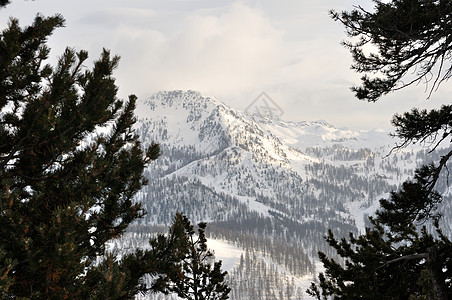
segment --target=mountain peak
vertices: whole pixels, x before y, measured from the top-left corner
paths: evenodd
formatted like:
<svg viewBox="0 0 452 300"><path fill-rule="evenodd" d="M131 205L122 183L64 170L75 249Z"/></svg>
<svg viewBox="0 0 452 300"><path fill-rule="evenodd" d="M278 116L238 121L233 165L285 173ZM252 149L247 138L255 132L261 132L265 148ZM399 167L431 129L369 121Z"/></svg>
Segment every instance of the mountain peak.
<svg viewBox="0 0 452 300"><path fill-rule="evenodd" d="M239 135L243 136L243 132L253 128L253 133L262 136L272 136L280 142L299 149L324 145L333 142L356 147L363 143L382 144L390 143L387 133L380 131L372 131L362 132L345 129L339 129L324 120L310 122L304 121L295 122L282 120L277 108L265 94L250 104L244 112L234 109L214 98L205 96L199 92L191 90L186 91L177 90L158 92L139 105L137 112L138 117L149 122L164 124L167 128L166 134L172 133L178 142L201 149L211 149L211 144L221 137L223 147L227 141L237 141ZM157 141L163 140L161 136L156 136Z"/></svg>
<svg viewBox="0 0 452 300"><path fill-rule="evenodd" d="M161 147L161 156L144 171L149 184L139 193L139 199L150 214L144 217L143 223L165 225L170 223L175 212L184 212L193 222L208 221L210 234L229 241L244 249L255 249L260 255L266 251L269 256L265 258L275 265L282 261L288 262L285 268L294 274L305 275L313 270L308 267L317 250L325 251L324 236L328 228L332 228L337 236L346 236L351 232L356 234L368 224L365 215L373 213L378 205L378 201L407 177L425 155L421 152L406 151L392 154L391 158L387 158L392 140L384 131L356 131L337 128L325 121L306 122L283 121L278 114L267 115L258 113L262 105L256 102L257 108L251 106L244 112L233 109L217 100L193 91L169 91L157 93L142 103L136 129L144 146L156 141ZM259 239L267 239L260 242L262 247L256 246ZM293 262L303 263L294 268ZM282 260L280 254L284 254L286 258Z"/></svg>

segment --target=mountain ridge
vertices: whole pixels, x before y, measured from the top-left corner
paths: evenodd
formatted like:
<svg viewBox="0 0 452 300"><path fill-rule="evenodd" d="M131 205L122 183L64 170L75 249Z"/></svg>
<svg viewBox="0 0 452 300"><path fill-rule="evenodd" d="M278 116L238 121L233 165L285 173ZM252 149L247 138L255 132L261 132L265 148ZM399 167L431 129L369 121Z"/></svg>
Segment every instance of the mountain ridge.
<svg viewBox="0 0 452 300"><path fill-rule="evenodd" d="M303 122L283 121L279 115L268 116L238 111L215 99L194 91L168 91L155 94L138 107L138 120L135 127L144 146L155 141L161 145L161 156L146 169L145 175L149 183L136 197L149 213L138 223L145 227L149 225L168 226L176 212L184 212L193 222L208 221L209 238L225 240L235 246L250 252L249 257L266 252L265 261L283 266L295 280L313 273L318 251L322 251L330 255L335 255L322 238L330 228L336 236L348 236L349 232L356 234L363 231L368 222L366 216L374 212L380 198L387 196L389 191L395 190L400 183L412 176L414 168L425 161L429 155L418 146L401 149L388 156L396 142L384 130L358 131L336 128L327 122ZM235 299L254 299L242 290ZM244 270L239 272L234 269L235 279L245 276ZM448 213L445 222L449 221L452 213ZM449 190L445 185L443 193Z"/></svg>
<svg viewBox="0 0 452 300"><path fill-rule="evenodd" d="M162 147L163 165L155 168L151 167L151 173L156 171L165 176L194 176L208 182L206 168L212 169L216 181L209 184L216 186L220 192L228 191L233 194L238 189L233 172L240 169L253 179L253 183L262 194L268 196L272 191L265 192L263 186L272 187L272 177L265 180L264 169L271 167L296 181L300 185L310 171L306 167L312 164L328 163L333 165L362 166L364 161L373 157L375 148L380 147L380 157L383 157L383 150L389 152L394 145L388 135L380 130L376 131L357 132L346 129L337 129L333 125L323 122L287 122L280 119L275 120L236 111L217 100L193 91L159 92L145 102L149 110L140 116L138 130L144 145L154 141L160 143ZM321 148L325 155L321 157L315 152ZM213 170L212 165L221 166L221 170ZM226 158L234 157L235 162L227 162ZM229 184L219 181L227 179L234 182ZM190 159L181 157L190 152ZM238 193L237 196L251 196L248 194ZM167 156L165 150L173 153ZM342 160L338 159L340 155L344 156ZM170 162L170 156L175 159ZM221 173L220 178L215 176Z"/></svg>

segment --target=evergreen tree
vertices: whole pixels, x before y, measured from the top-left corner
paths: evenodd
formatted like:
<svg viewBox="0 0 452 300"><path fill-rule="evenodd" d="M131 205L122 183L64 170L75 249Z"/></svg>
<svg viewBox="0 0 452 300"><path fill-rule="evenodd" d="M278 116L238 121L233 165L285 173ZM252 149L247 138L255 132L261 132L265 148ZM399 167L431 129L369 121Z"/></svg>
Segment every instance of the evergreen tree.
<svg viewBox="0 0 452 300"><path fill-rule="evenodd" d="M149 252L138 251L124 256L120 260L112 254L104 256L106 243L120 236L131 222L144 215L143 207L131 200L145 182L142 173L146 164L158 157L159 147L153 144L143 152L137 136L132 129L136 97L131 95L126 103L116 97L117 89L112 73L120 60L105 49L90 71L83 66L88 56L87 52L67 48L55 68L44 64L50 52L45 42L54 29L63 26L64 20L61 16L45 17L37 15L32 25L22 29L17 19L11 18L8 25L0 34L0 298L55 299L71 298L78 299L130 299L138 292L147 290L140 280L145 273L153 274L158 271ZM9 1L2 1L0 7L5 5Z"/></svg>
<svg viewBox="0 0 452 300"><path fill-rule="evenodd" d="M442 195L435 190L439 178L444 175L447 163L452 154L450 149L438 162L423 166L416 170L413 179L404 183L399 191L391 192L389 199L382 199L375 218L371 218L372 227L366 229L366 233L357 237L351 234L348 240L344 238L337 240L330 231L326 240L344 260L342 264L326 257L324 253L318 253L325 267L325 274L319 274L319 284L313 284L307 292L319 299L326 299L331 296L336 299L452 299L452 242L441 232L439 215L436 210L443 200ZM389 2L375 1L375 12L370 12L358 7L350 12L331 12L333 18L343 23L350 37L360 38L356 43L344 42L351 52L355 63L352 67L358 72L366 73L362 78L362 86L352 88L359 99L375 101L385 94L424 80L432 83L430 93L450 77L452 70L451 62L452 48L451 31L452 1L394 0ZM395 136L401 138L402 142L398 148L414 143L429 143L432 151L444 143L452 134L452 106L444 105L440 108L429 111L414 109L401 115L396 114L392 121L395 128ZM373 45L376 53L366 54L364 47L368 44ZM380 76L371 78L366 74L376 74ZM429 232L426 228L434 228L436 232Z"/></svg>
<svg viewBox="0 0 452 300"><path fill-rule="evenodd" d="M231 290L224 281L227 273L221 271L222 261L214 262L214 255L207 247L207 240L205 234L206 223L199 223L196 237L194 227L185 215L178 213L175 217L172 225L167 236L161 234L156 237L151 239L150 243L152 247L151 251L154 257L163 257L164 262L172 261L176 263L168 266L165 273L159 276L154 283L153 289L161 291L165 293L173 292L183 299L196 300L221 300L228 299L228 295Z"/></svg>
<svg viewBox="0 0 452 300"><path fill-rule="evenodd" d="M362 86L352 88L358 98L376 102L381 96L414 84L425 82L431 82L429 96L442 83L451 77L452 68L450 55L452 43L450 39L452 32L451 20L452 4L449 0L399 0L387 1L373 0L376 11L370 12L359 6L350 12L342 12L330 11L333 19L339 21L345 26L348 36L352 37L354 42L348 41L343 43L351 52L354 62L352 69L360 73L365 73L362 79ZM368 53L368 49L376 49L376 51ZM378 75L370 78L369 74Z"/></svg>

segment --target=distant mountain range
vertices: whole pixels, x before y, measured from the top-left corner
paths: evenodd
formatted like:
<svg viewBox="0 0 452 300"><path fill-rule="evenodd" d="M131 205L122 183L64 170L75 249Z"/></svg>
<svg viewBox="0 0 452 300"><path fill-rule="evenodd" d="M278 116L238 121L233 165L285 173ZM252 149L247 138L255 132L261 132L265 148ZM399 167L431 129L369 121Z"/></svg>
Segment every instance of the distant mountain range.
<svg viewBox="0 0 452 300"><path fill-rule="evenodd" d="M237 111L214 98L206 97L195 91L158 92L137 108L138 119L136 129L144 145L155 141L161 145L161 156L147 168L145 174L150 183L137 195L137 201L143 202L148 214L132 228L136 236L146 236L157 226L168 226L176 212L183 212L194 222L207 221L210 238L227 244L243 254L242 260L237 254L236 260L229 266L230 284L233 288L230 299L301 299L302 291L315 272L317 254L319 250L334 255L322 238L330 227L337 236L347 236L349 232L357 233L365 228L367 215L374 212L380 199L413 174L413 169L431 156L422 147L401 149L388 155L397 142L384 131L356 131L336 128L324 121L312 122L288 122L281 119L278 114L264 113L259 107L260 103L252 103L257 109L247 109L250 113ZM451 223L451 207L445 207L445 222ZM449 195L449 188L446 181L439 187L444 194Z"/></svg>

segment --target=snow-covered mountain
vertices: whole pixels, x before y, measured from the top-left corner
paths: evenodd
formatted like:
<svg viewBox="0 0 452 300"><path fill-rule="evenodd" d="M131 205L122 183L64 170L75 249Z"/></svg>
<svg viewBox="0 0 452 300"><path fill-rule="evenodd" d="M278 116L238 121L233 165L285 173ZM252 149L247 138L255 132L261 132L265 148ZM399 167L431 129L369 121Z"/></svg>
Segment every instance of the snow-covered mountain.
<svg viewBox="0 0 452 300"><path fill-rule="evenodd" d="M158 92L139 106L136 129L144 145L155 141L161 145L161 156L147 168L146 173L149 183L138 195L137 200L143 202L148 213L137 226L169 225L175 212L183 212L194 222L207 221L210 238L228 243L243 252L247 259L230 266L232 292L231 299L274 299L271 294L285 293L288 299L298 299L301 293L295 288L303 277L312 275L318 251L331 252L322 238L330 227L336 235L347 236L349 232L359 233L366 224L366 215L374 212L378 205L378 201L411 175L415 167L426 160L427 150L410 148L390 153L397 141L381 130L367 131L354 131L336 128L324 121L314 122L287 122L272 114L252 114L235 110L214 98L206 97L195 91ZM269 294L256 294L263 285L244 278L272 272L272 265L276 273L288 276L284 283L267 280ZM255 275L247 274L252 271L251 265L255 265ZM444 183L443 193L449 189ZM250 266L244 268L245 260ZM263 265L256 266L260 259ZM262 271L264 264L268 270Z"/></svg>

